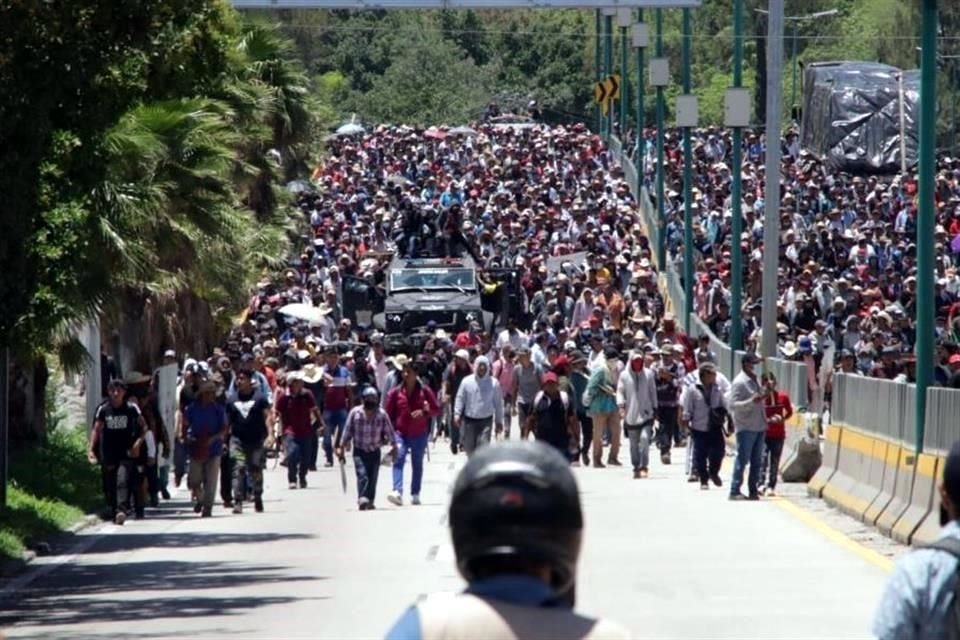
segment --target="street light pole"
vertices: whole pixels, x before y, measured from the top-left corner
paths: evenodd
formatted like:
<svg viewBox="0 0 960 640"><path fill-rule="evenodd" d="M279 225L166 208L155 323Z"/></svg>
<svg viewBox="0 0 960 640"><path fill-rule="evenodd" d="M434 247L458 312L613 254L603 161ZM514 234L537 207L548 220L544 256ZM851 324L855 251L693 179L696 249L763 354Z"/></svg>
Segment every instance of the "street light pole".
<svg viewBox="0 0 960 640"><path fill-rule="evenodd" d="M635 165L637 169L638 196L645 183L645 165L646 141L644 136L645 124L645 112L644 97L645 81L644 77L645 67L645 58L644 51L647 45L642 40L646 35L646 27L643 23L644 18L643 9L637 9L637 24L633 26L635 31L633 44L637 51L637 85L636 89L637 95L636 113L637 131L637 150L635 156Z"/></svg>
<svg viewBox="0 0 960 640"><path fill-rule="evenodd" d="M683 154L684 158L683 177L684 199L684 260L683 271L685 304L684 313L684 326L688 336L690 332L690 318L694 311L693 298L693 281L694 277L693 260L693 234L692 227L693 223L692 208L692 166L693 162L691 144L691 129L686 125L683 129ZM689 8L683 8L682 13L683 39L682 44L682 59L683 66L682 75L683 93L687 96L692 95L691 78L691 50L692 28L691 12Z"/></svg>
<svg viewBox="0 0 960 640"><path fill-rule="evenodd" d="M629 103L629 98L628 49L628 29L631 23L631 12L629 8L618 9L617 19L620 30L620 74L621 78L620 85L621 94L619 115L620 127L620 137L622 142L626 140L627 126L627 118ZM622 147L622 153L626 154L626 148Z"/></svg>
<svg viewBox="0 0 960 640"><path fill-rule="evenodd" d="M781 153L780 138L781 133L782 89L781 77L782 69L784 22L784 0L770 0L768 22L767 53L766 144L765 199L765 215L763 239L762 310L762 347L761 354L765 359L777 356L777 319L780 200ZM740 237L733 240L739 243Z"/></svg>
<svg viewBox="0 0 960 640"><path fill-rule="evenodd" d="M742 225L742 129L734 126L732 134L732 216L731 261L731 316L730 349L739 350L743 348L742 325L742 248L741 243ZM743 0L734 0L733 30L734 34L733 67L733 88L740 88L742 84L743 32Z"/></svg>
<svg viewBox="0 0 960 640"><path fill-rule="evenodd" d="M658 239L657 254L657 266L662 272L666 266L666 255L664 187L664 123L665 111L663 86L656 86L656 134L657 156L656 179ZM663 55L663 40L662 36L663 24L662 9L658 8L656 12L656 56L661 59Z"/></svg>
<svg viewBox="0 0 960 640"><path fill-rule="evenodd" d="M613 16L609 12L604 16L605 50L604 56L605 58L605 66L606 72L604 77L608 76L613 74ZM612 136L614 132L613 125L615 118L612 108L608 106L608 111L606 115L607 125L607 135Z"/></svg>
<svg viewBox="0 0 960 640"><path fill-rule="evenodd" d="M920 108L917 243L916 365L915 451L919 454L923 449L925 425L926 393L932 379L933 368L934 306L934 242L935 208L934 197L936 161L936 74L937 52L937 0L923 0L922 7Z"/></svg>
<svg viewBox="0 0 960 640"><path fill-rule="evenodd" d="M602 78L601 63L601 32L602 26L601 13L601 9L595 9L595 82L599 82ZM601 105L597 103L596 107L597 129L603 136L604 128Z"/></svg>

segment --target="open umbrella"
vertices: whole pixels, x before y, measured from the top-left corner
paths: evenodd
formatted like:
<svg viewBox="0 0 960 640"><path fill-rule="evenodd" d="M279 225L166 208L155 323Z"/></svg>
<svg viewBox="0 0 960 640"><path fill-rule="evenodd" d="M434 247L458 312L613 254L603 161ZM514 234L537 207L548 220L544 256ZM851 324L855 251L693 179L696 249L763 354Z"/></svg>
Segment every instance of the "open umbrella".
<svg viewBox="0 0 960 640"><path fill-rule="evenodd" d="M279 309L279 313L291 317L309 322L322 322L326 316L330 314L332 310L325 305L318 306L302 303L294 303L283 306Z"/></svg>
<svg viewBox="0 0 960 640"><path fill-rule="evenodd" d="M448 136L447 132L440 129L435 126L430 126L424 133L424 137L440 140L444 139Z"/></svg>
<svg viewBox="0 0 960 640"><path fill-rule="evenodd" d="M474 129L468 126L459 126L453 128L449 130L449 135L469 137L478 135L478 132Z"/></svg>
<svg viewBox="0 0 960 640"><path fill-rule="evenodd" d="M336 131L336 134L340 136L345 136L356 135L364 133L365 131L364 127L358 123L351 122L340 126Z"/></svg>

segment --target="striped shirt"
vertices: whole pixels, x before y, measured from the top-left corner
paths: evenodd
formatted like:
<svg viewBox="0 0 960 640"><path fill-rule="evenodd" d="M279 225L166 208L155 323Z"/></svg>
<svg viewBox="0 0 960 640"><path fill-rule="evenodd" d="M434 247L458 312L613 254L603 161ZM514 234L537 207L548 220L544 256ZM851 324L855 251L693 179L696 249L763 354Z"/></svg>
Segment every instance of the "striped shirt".
<svg viewBox="0 0 960 640"><path fill-rule="evenodd" d="M341 446L346 447L352 440L357 450L368 452L378 450L386 443L392 443L394 439L394 430L389 418L383 409L378 408L372 417L368 416L362 405L352 408L347 418L342 437Z"/></svg>

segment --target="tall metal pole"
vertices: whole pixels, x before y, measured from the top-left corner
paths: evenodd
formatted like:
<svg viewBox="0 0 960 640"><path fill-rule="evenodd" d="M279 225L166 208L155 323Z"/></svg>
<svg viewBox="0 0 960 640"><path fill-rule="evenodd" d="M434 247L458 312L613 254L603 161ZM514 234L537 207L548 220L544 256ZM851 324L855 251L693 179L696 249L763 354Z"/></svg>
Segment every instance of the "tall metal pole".
<svg viewBox="0 0 960 640"><path fill-rule="evenodd" d="M621 90L620 108L619 115L621 140L624 141L627 131L627 118L629 103L629 85L630 83L628 71L628 27L622 26L620 29L620 40L621 58L620 62ZM626 149L622 147L622 151L625 153Z"/></svg>
<svg viewBox="0 0 960 640"><path fill-rule="evenodd" d="M657 157L656 180L658 239L657 252L657 268L663 270L666 265L666 255L664 187L664 113L665 109L664 100L664 89L661 85L656 88L656 133ZM663 43L662 32L663 26L662 9L657 8L656 13L656 54L659 59L663 56Z"/></svg>
<svg viewBox="0 0 960 640"><path fill-rule="evenodd" d="M780 139L782 108L782 75L784 22L784 0L770 0L769 7L767 47L766 144L764 251L762 285L762 354L766 359L777 355L777 333L776 329L778 288L779 234L781 155Z"/></svg>
<svg viewBox="0 0 960 640"><path fill-rule="evenodd" d="M922 452L925 426L926 393L932 379L934 347L934 233L935 219L934 196L936 160L935 156L936 112L937 14L937 0L923 0L922 9L920 113L919 132L919 166L917 240L916 366L916 382L915 449L917 453Z"/></svg>
<svg viewBox="0 0 960 640"><path fill-rule="evenodd" d="M690 127L683 127L683 154L684 158L683 177L684 201L684 260L683 271L685 304L684 313L684 325L686 333L690 335L690 318L694 311L693 298L693 281L694 277L693 260L693 249L692 182L693 178L692 169L693 164ZM691 12L689 8L683 8L682 13L683 38L682 45L682 82L684 95L691 95L692 91L691 82L691 50L692 28Z"/></svg>
<svg viewBox="0 0 960 640"><path fill-rule="evenodd" d="M740 127L734 127L732 134L732 222L731 255L731 318L730 347L735 351L743 348L742 329L742 275L743 271L741 239L742 233L742 132ZM742 84L743 32L743 0L734 0L733 30L734 34L733 67L733 88L740 88Z"/></svg>
<svg viewBox="0 0 960 640"><path fill-rule="evenodd" d="M613 15L604 15L605 50L604 54L605 60L605 77L613 74ZM614 131L613 123L615 122L615 117L612 105L608 107L607 118L607 135L613 135Z"/></svg>
<svg viewBox="0 0 960 640"><path fill-rule="evenodd" d="M635 165L637 169L638 191L645 185L645 165L646 143L644 136L645 118L644 90L645 86L645 60L644 47L637 47L637 108L637 151ZM641 24L644 19L643 10L637 9L637 19Z"/></svg>
<svg viewBox="0 0 960 640"><path fill-rule="evenodd" d="M601 63L602 65L601 54L601 32L602 28L601 9L595 9L595 82L599 82L602 78ZM597 131L603 134L603 119L601 105L597 104L596 109Z"/></svg>

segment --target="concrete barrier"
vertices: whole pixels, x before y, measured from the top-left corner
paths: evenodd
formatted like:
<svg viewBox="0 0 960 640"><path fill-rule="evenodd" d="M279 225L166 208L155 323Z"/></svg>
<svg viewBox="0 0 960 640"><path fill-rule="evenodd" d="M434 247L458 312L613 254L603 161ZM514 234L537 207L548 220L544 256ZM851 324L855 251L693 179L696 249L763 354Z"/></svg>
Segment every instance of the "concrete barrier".
<svg viewBox="0 0 960 640"><path fill-rule="evenodd" d="M785 428L786 436L779 468L781 472L790 464L797 454L797 447L798 443L802 437L804 428L802 422L801 415L797 411L785 424Z"/></svg>
<svg viewBox="0 0 960 640"><path fill-rule="evenodd" d="M838 425L832 425L826 432L823 445L823 460L821 466L808 484L808 495L816 497L821 497L824 488L836 471L840 447L845 428Z"/></svg>
<svg viewBox="0 0 960 640"><path fill-rule="evenodd" d="M910 544L917 545L929 544L936 540L940 533L942 526L940 522L940 511L941 503L939 487L942 480L942 473L946 458L942 455L937 455L937 467L934 491L930 511L913 534Z"/></svg>
<svg viewBox="0 0 960 640"><path fill-rule="evenodd" d="M914 533L931 512L933 497L936 492L938 465L938 458L934 455L924 453L917 456L910 502L907 508L892 528L892 535L895 540L904 544L910 544Z"/></svg>
<svg viewBox="0 0 960 640"><path fill-rule="evenodd" d="M894 526L909 507L911 503L916 457L913 450L901 447L897 468L897 475L892 499L876 520L876 525L885 536L891 536Z"/></svg>
<svg viewBox="0 0 960 640"><path fill-rule="evenodd" d="M890 504L893 499L896 488L897 474L902 449L901 445L894 443L887 443L882 466L879 471L882 475L880 492L867 508L861 518L864 523L871 525L875 525L879 517Z"/></svg>
<svg viewBox="0 0 960 640"><path fill-rule="evenodd" d="M827 503L856 518L862 519L863 514L880 493L882 485L882 477L874 483L870 482L872 466L882 467L886 447L886 443L875 436L850 428L846 428L841 443L836 473L832 476L823 490L822 497Z"/></svg>

